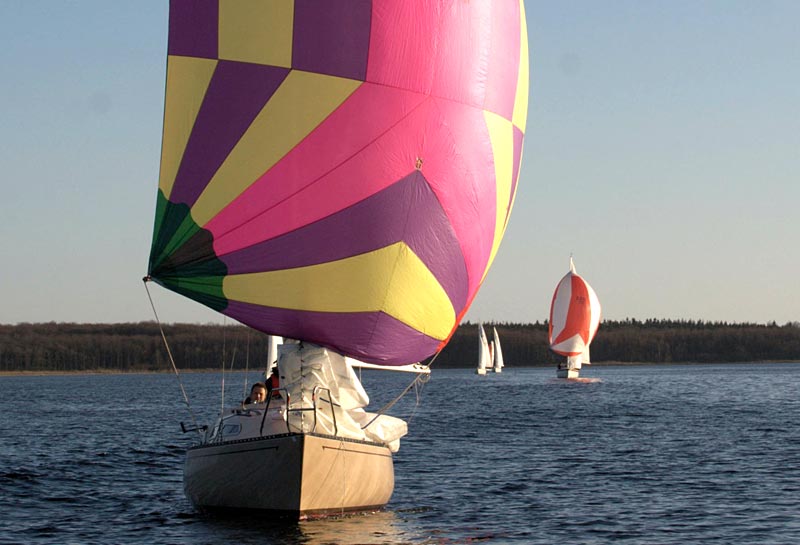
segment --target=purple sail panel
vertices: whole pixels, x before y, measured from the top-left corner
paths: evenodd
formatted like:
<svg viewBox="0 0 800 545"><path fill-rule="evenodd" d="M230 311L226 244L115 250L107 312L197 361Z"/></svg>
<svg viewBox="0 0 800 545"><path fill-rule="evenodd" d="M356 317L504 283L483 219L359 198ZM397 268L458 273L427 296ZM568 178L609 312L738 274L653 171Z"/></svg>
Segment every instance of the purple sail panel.
<svg viewBox="0 0 800 545"><path fill-rule="evenodd" d="M218 26L219 0L170 0L168 55L174 55L216 59L218 55Z"/></svg>
<svg viewBox="0 0 800 545"><path fill-rule="evenodd" d="M332 313L278 309L234 301L230 301L229 305L223 312L230 317L244 324L264 332L278 332L286 337L300 339L330 348L340 353L371 363L387 365L401 365L422 360L436 351L441 342L418 332L412 328L381 312L361 313Z"/></svg>
<svg viewBox="0 0 800 545"><path fill-rule="evenodd" d="M281 236L220 257L228 268L228 274L237 274L288 269L333 261L369 252L399 242L405 242L429 269L443 287L455 309L459 311L467 303L467 272L460 246L446 215L421 172L416 171L371 197L319 221Z"/></svg>
<svg viewBox="0 0 800 545"><path fill-rule="evenodd" d="M372 4L371 0L295 0L293 36L293 53L292 66L296 69L364 81L366 73L369 45Z"/></svg>
<svg viewBox="0 0 800 545"><path fill-rule="evenodd" d="M193 205L206 186L244 133L289 72L286 68L275 67L229 61L219 61L211 81L187 145L170 198L172 202Z"/></svg>

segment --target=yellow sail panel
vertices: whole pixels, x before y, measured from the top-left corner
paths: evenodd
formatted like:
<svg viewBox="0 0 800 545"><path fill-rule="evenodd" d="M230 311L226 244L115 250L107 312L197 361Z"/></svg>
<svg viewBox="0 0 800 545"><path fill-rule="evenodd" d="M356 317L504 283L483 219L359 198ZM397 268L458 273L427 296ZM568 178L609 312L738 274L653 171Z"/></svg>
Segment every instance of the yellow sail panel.
<svg viewBox="0 0 800 545"><path fill-rule="evenodd" d="M190 135L211 79L217 64L216 60L170 55L167 61L167 79L162 148L159 183L159 187L165 196L169 197Z"/></svg>
<svg viewBox="0 0 800 545"><path fill-rule="evenodd" d="M529 80L529 62L528 39L526 19L525 15L524 2L520 0L520 51L519 74L517 78L517 84L514 108L512 120L513 124L518 127L524 134L526 127L528 108Z"/></svg>
<svg viewBox="0 0 800 545"><path fill-rule="evenodd" d="M399 242L382 249L345 259L306 267L285 270L226 276L222 290L228 299L265 306L297 310L344 313L351 312L384 312L401 322L431 337L441 340L447 338L455 321L455 311L445 291L428 269L405 243Z"/></svg>
<svg viewBox="0 0 800 545"><path fill-rule="evenodd" d="M259 177L268 170L312 131L333 111L357 89L362 82L320 74L293 70L264 107L223 163L192 208L192 216L198 225L204 225L245 190Z"/></svg>
<svg viewBox="0 0 800 545"><path fill-rule="evenodd" d="M292 55L294 0L271 0L267 2L260 0L219 0L219 58L229 60L291 68Z"/></svg>
<svg viewBox="0 0 800 545"><path fill-rule="evenodd" d="M498 115L488 111L484 111L484 115L493 150L496 184L496 215L494 237L490 256L484 273L484 277L492 263L504 234L511 195L511 187L513 179L514 150L513 129L512 123Z"/></svg>

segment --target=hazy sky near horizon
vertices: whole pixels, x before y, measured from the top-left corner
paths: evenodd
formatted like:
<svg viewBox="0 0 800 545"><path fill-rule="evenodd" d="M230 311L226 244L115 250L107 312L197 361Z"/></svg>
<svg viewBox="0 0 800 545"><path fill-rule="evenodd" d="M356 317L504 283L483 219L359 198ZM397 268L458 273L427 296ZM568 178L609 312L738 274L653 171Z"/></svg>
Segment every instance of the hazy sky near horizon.
<svg viewBox="0 0 800 545"><path fill-rule="evenodd" d="M782 323L800 320L800 44L797 33L800 3L793 0L727 1L588 0L555 2L526 0L532 84L523 162L514 210L499 254L466 318L472 321L527 322L546 320L554 287L567 270L571 252L578 270L598 292L605 319L673 318ZM129 322L154 318L141 279L146 271L158 180L165 77L168 5L167 0L103 1L0 0L0 163L2 170L0 209L0 322ZM155 285L150 286L161 320L168 322L222 322L222 316Z"/></svg>

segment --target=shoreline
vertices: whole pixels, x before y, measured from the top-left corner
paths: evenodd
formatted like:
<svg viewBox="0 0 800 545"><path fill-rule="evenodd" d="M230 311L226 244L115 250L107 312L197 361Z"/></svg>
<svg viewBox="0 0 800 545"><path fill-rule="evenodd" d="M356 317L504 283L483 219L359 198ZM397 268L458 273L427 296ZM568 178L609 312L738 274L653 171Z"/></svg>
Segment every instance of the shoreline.
<svg viewBox="0 0 800 545"><path fill-rule="evenodd" d="M163 370L126 370L99 369L95 370L78 370L72 371L50 370L31 370L9 371L0 371L0 377L13 376L57 376L80 375L119 375L152 374L174 374L173 370L169 369ZM203 368L198 369L182 369L178 371L182 374L187 373L203 373L220 372L220 369ZM236 370L232 372L242 372L245 370Z"/></svg>
<svg viewBox="0 0 800 545"><path fill-rule="evenodd" d="M172 369L156 370L131 370L97 369L93 370L61 371L57 370L34 370L0 371L0 377L35 376L101 375L171 374L175 374ZM721 362L605 362L592 363L590 367L637 366L712 365L733 365L748 364L752 365L767 364L798 364L800 360L763 360L761 361ZM220 368L192 368L179 370L180 374L191 373L221 373ZM506 366L506 369L555 368L555 365L549 364L545 365L534 365ZM473 366L464 366L462 367L443 367L439 369L473 369ZM243 369L224 372L228 373L242 373ZM248 372L255 372L253 368ZM434 370L438 369L434 365Z"/></svg>

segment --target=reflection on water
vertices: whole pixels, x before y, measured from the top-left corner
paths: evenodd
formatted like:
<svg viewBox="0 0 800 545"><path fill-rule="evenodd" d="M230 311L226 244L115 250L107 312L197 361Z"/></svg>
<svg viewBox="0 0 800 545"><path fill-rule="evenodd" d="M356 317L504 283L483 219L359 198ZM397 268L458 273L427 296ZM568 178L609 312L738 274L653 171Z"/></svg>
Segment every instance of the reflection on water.
<svg viewBox="0 0 800 545"><path fill-rule="evenodd" d="M186 515L196 527L194 534L202 527L202 535L219 537L219 542L243 544L252 543L294 543L308 545L356 544L371 545L394 544L435 544L445 542L435 536L428 536L408 517L420 511L414 510L399 512L388 510L353 515L337 516L300 521L279 519L248 510L239 513L228 511L223 514L197 513Z"/></svg>
<svg viewBox="0 0 800 545"><path fill-rule="evenodd" d="M404 543L420 543L423 538L408 521L400 518L393 511L381 511L368 514L303 521L298 524L298 528L304 538L303 543L310 545L326 545L336 543L369 544Z"/></svg>
<svg viewBox="0 0 800 545"><path fill-rule="evenodd" d="M555 378L551 379L551 383L560 383L567 384L574 383L578 384L583 383L598 383L602 382L602 379L593 377L579 377L577 378L567 379L559 378Z"/></svg>
<svg viewBox="0 0 800 545"><path fill-rule="evenodd" d="M458 543L467 543L490 542L505 536L468 526L458 531L458 538L454 538L453 531L444 524L427 528L419 523L418 517L426 515L434 519L438 516L436 511L428 508L417 508L397 511L387 510L365 514L304 521L299 522L297 527L303 538L302 543L312 545L356 544L361 545L440 545Z"/></svg>

